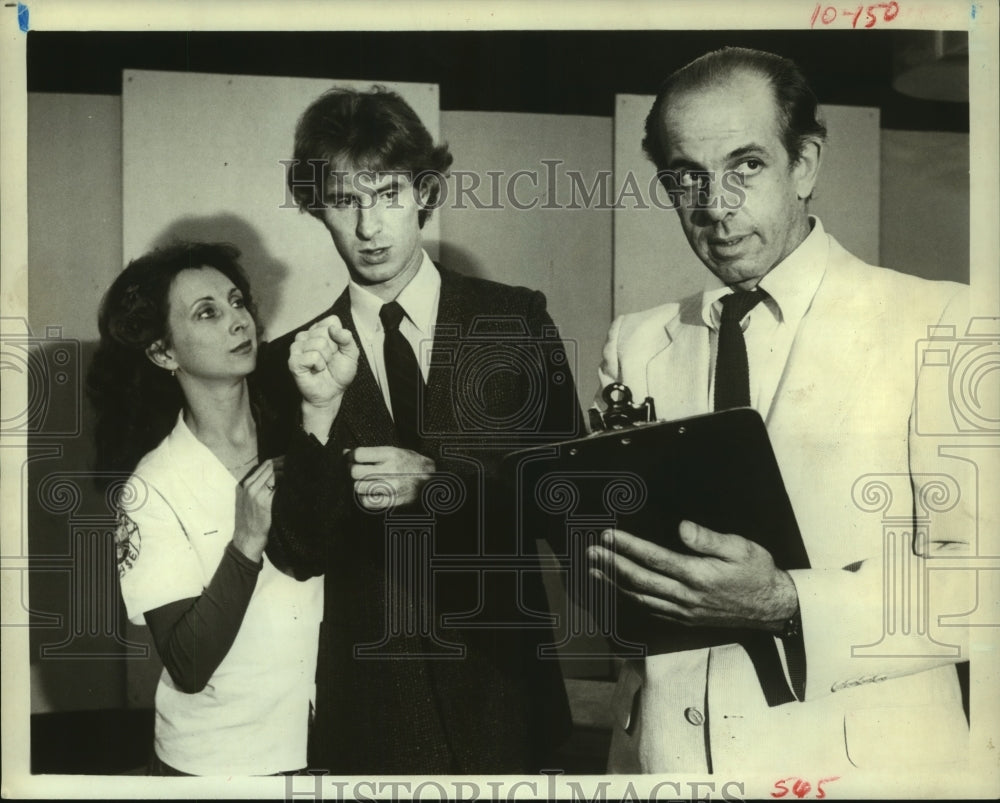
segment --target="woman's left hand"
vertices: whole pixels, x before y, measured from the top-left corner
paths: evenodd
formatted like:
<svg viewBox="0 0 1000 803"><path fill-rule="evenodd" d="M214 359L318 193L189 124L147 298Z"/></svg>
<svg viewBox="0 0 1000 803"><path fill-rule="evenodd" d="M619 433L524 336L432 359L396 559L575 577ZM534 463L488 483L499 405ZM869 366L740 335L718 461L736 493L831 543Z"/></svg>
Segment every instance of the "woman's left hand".
<svg viewBox="0 0 1000 803"><path fill-rule="evenodd" d="M236 487L236 504L233 543L242 553L255 562L259 562L267 543L271 521L271 510L276 481L274 461L270 459L264 461L241 482Z"/></svg>

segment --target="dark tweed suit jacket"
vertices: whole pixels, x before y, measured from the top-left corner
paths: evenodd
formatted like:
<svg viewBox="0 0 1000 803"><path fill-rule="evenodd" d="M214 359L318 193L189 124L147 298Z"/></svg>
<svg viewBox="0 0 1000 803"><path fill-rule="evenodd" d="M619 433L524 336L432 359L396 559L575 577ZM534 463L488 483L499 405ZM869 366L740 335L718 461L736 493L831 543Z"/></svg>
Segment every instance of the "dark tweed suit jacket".
<svg viewBox="0 0 1000 803"><path fill-rule="evenodd" d="M462 276L439 267L442 283L428 383L421 405L422 453L432 458L443 481L430 483L421 502L383 515L365 511L355 502L345 451L364 445L399 445L390 415L362 348L358 374L346 394L326 448L292 427L281 437L298 459L290 460L275 497L268 555L301 578L325 573L325 614L320 646L317 698L310 766L340 774L527 773L551 766L551 752L569 734L569 711L558 663L536 657L537 645L554 641L543 587L536 562L536 532L519 535L511 496L497 477L501 457L515 448L579 436L582 420L565 351L539 292ZM265 397L283 422L298 423L299 397L285 364L293 332L267 346L258 375ZM405 572L387 562L387 544L418 546L421 537L404 533L429 533L426 550ZM335 313L354 331L347 290L324 316ZM507 556L507 568L486 572L484 567ZM423 577L417 589L405 578ZM357 645L379 645L358 654ZM388 622L389 609L400 616Z"/></svg>

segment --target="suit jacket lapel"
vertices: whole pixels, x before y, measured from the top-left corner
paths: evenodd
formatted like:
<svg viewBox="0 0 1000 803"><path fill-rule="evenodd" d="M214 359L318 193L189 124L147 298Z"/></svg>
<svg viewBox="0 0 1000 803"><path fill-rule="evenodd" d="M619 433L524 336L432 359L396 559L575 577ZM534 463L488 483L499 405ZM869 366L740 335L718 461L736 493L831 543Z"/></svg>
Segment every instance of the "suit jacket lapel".
<svg viewBox="0 0 1000 803"><path fill-rule="evenodd" d="M646 368L646 384L656 406L657 417L661 419L674 419L707 412L708 384L708 368L710 360L708 331L700 317L700 296L692 296L682 300L677 314L663 327L663 344L648 361Z"/></svg>
<svg viewBox="0 0 1000 803"><path fill-rule="evenodd" d="M345 396L337 418L352 434L355 442L361 445L396 445L395 427L364 351L359 342L359 361L356 377ZM331 309L331 313L338 315L343 326L356 334L356 329L351 312L349 292L346 288Z"/></svg>
<svg viewBox="0 0 1000 803"><path fill-rule="evenodd" d="M421 406L421 421L424 432L431 434L452 433L460 431L455 413L455 402L452 398L454 387L454 370L459 356L457 351L463 337L467 333L463 331L468 305L464 303L457 275L437 265L441 278L441 285L437 316L433 334L434 340L427 384Z"/></svg>
<svg viewBox="0 0 1000 803"><path fill-rule="evenodd" d="M823 428L837 431L851 408L859 402L866 404L868 390L878 379L865 376L873 370L870 360L847 359L842 356L865 352L864 340L881 325L867 304L867 299L847 277L844 267L851 256L831 238L830 256L825 272L807 313L799 327L767 418L768 428L784 427L793 421L796 428L816 428L817 410L822 410Z"/></svg>

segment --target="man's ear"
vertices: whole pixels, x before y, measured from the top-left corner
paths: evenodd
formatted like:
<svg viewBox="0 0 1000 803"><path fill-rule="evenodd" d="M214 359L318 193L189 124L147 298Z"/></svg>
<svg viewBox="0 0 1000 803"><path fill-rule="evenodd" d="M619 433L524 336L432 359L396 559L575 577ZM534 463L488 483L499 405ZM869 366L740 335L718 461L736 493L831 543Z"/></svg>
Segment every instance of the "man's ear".
<svg viewBox="0 0 1000 803"><path fill-rule="evenodd" d="M809 138L803 142L799 152L799 159L792 169L795 182L798 199L806 199L810 197L814 189L818 176L821 163L823 144L819 139Z"/></svg>
<svg viewBox="0 0 1000 803"><path fill-rule="evenodd" d="M178 366L176 361L173 356L167 348L163 340L156 340L146 348L145 353L148 359L157 366L166 370L172 371L176 370Z"/></svg>
<svg viewBox="0 0 1000 803"><path fill-rule="evenodd" d="M438 183L439 179L436 175L427 174L422 177L417 186L417 201L420 207L426 209L435 190L439 190L440 188Z"/></svg>

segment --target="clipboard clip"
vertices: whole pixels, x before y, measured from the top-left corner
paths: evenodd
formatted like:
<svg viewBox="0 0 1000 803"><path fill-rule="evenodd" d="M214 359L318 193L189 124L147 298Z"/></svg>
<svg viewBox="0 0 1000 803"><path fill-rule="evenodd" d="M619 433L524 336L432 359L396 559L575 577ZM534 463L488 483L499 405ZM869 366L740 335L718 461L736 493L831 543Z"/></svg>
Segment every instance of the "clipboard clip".
<svg viewBox="0 0 1000 803"><path fill-rule="evenodd" d="M653 398L647 396L641 404L634 404L632 400L632 392L625 384L615 382L605 387L602 392L602 398L606 406L604 411L594 408L589 409L590 428L592 432L623 429L627 427L656 422L656 416Z"/></svg>

